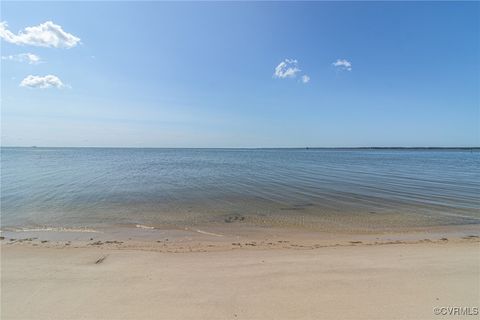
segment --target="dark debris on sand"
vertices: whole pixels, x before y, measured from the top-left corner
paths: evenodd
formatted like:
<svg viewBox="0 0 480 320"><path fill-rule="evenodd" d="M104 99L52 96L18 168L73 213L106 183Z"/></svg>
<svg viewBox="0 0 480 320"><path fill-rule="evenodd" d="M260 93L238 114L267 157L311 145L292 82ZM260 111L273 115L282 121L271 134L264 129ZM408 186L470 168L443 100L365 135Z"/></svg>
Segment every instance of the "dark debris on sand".
<svg viewBox="0 0 480 320"><path fill-rule="evenodd" d="M245 220L245 217L241 215L231 215L233 216L229 216L224 219L225 222L228 223L236 222L240 222Z"/></svg>
<svg viewBox="0 0 480 320"><path fill-rule="evenodd" d="M101 257L95 261L95 264L100 264L108 257L105 255Z"/></svg>

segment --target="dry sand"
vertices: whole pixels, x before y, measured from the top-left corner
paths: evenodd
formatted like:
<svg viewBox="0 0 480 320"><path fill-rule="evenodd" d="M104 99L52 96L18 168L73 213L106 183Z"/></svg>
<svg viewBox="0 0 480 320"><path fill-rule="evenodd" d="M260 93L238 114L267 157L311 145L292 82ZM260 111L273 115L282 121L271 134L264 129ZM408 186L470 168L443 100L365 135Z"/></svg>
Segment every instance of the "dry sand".
<svg viewBox="0 0 480 320"><path fill-rule="evenodd" d="M202 252L161 252L152 247L134 249L114 243L104 246L90 245L49 246L20 243L6 244L2 240L1 319L478 319L478 316L453 316L435 315L434 307L480 307L480 243L476 237L453 240L416 241L409 243L354 243L321 247L280 247L276 248L243 246L239 249L217 250Z"/></svg>

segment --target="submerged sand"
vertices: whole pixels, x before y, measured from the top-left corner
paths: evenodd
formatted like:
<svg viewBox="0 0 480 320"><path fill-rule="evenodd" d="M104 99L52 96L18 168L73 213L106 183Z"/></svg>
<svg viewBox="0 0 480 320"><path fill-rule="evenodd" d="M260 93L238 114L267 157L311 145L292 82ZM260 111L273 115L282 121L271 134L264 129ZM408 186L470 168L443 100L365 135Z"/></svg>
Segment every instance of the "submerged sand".
<svg viewBox="0 0 480 320"><path fill-rule="evenodd" d="M214 236L222 230L195 230L188 236L167 239L165 232L157 241L141 239L114 239L99 235L82 234L79 239L55 239L43 240L39 238L6 238L2 240L1 319L477 319L476 315L435 315L435 308L461 307L473 314L480 301L480 242L478 236L478 227L465 228L469 235L438 230L428 233L361 235L326 235L322 237L305 235L265 233L261 236Z"/></svg>

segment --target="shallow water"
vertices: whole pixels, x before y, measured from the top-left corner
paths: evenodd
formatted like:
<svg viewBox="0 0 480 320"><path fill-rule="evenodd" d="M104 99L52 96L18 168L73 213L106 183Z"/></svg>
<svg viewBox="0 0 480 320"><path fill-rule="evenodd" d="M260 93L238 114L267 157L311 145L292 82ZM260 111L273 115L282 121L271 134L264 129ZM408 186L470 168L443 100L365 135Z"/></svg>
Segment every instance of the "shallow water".
<svg viewBox="0 0 480 320"><path fill-rule="evenodd" d="M1 228L46 226L77 227L104 227L120 225L163 226L177 226L216 223L247 223L271 225L291 225L313 227L386 228L480 223L480 151L461 150L271 149L166 149L90 148L1 148Z"/></svg>

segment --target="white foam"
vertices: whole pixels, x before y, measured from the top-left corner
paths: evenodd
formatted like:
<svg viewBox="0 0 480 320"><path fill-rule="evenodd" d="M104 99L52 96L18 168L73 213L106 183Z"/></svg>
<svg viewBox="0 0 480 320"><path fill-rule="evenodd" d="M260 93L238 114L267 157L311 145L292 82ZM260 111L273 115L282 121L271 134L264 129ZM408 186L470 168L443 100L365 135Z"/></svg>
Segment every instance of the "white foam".
<svg viewBox="0 0 480 320"><path fill-rule="evenodd" d="M224 236L223 235L219 234L217 234L209 232L204 231L197 229L196 232L207 235L215 236L220 237Z"/></svg>
<svg viewBox="0 0 480 320"><path fill-rule="evenodd" d="M147 229L151 230L156 228L155 227L143 225L137 224L136 227L139 228L143 229Z"/></svg>
<svg viewBox="0 0 480 320"><path fill-rule="evenodd" d="M76 232L95 233L100 233L100 231L83 227L85 228L75 228L55 227L41 227L39 228L14 228L7 231L20 232L49 232L47 231L54 232Z"/></svg>

